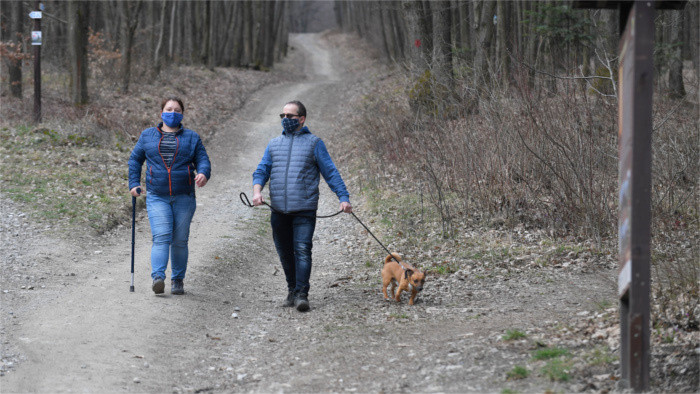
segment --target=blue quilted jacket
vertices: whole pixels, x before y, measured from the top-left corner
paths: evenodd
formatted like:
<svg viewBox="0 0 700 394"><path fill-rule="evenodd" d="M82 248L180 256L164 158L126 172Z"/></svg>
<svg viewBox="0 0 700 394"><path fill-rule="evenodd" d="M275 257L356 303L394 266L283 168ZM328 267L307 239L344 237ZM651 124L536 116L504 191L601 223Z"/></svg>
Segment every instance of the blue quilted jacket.
<svg viewBox="0 0 700 394"><path fill-rule="evenodd" d="M270 141L264 153L261 161L253 175L253 184L260 184L263 188L269 179L269 187L271 206L275 209L285 213L309 210L317 210L319 197L319 182L321 174L331 189L337 196L341 202L349 202L349 193L322 140L310 132L306 126L301 129L290 134L286 132Z"/></svg>
<svg viewBox="0 0 700 394"><path fill-rule="evenodd" d="M148 192L163 196L183 194L189 194L195 191L194 176L198 173L202 173L209 179L211 175L211 165L207 153L199 136L196 132L182 127L176 132L177 148L170 168L166 167L165 163L159 149L163 134L161 122L157 127L148 128L142 132L131 154L129 161L129 190L140 185L142 165L146 161L146 181L145 185Z"/></svg>

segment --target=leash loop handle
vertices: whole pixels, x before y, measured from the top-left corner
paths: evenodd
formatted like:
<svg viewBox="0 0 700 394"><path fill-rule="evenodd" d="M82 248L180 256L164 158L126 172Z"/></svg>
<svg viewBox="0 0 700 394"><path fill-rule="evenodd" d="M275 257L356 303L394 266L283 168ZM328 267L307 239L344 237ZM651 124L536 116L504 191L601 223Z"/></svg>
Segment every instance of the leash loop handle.
<svg viewBox="0 0 700 394"><path fill-rule="evenodd" d="M241 198L242 203L248 207L254 207L254 206L249 200L247 196L244 192L241 192L239 196L240 200Z"/></svg>

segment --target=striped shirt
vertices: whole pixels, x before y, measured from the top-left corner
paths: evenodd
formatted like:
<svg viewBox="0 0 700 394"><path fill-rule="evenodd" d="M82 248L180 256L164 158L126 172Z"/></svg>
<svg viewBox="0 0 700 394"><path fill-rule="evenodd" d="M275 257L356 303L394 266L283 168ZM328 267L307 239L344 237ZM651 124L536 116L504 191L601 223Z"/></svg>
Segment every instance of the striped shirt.
<svg viewBox="0 0 700 394"><path fill-rule="evenodd" d="M172 165L173 159L176 152L177 144L175 133L169 132L163 132L163 137L160 143L159 150L162 157L167 168L170 168Z"/></svg>

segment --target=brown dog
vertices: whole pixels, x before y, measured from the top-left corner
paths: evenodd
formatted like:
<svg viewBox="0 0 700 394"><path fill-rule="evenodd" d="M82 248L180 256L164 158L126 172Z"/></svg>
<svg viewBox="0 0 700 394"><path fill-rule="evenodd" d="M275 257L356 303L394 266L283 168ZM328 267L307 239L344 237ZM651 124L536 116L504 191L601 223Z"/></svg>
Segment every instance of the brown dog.
<svg viewBox="0 0 700 394"><path fill-rule="evenodd" d="M384 266L381 272L382 276L383 292L385 300L389 299L387 292L388 285L391 284L391 296L398 302L400 302L401 292L410 290L411 294L409 301L409 305L413 305L417 294L422 290L425 279L425 272L422 272L403 262L398 254L394 252L384 259ZM392 259L392 254L396 260L401 261L402 266ZM394 293L398 282L398 292Z"/></svg>

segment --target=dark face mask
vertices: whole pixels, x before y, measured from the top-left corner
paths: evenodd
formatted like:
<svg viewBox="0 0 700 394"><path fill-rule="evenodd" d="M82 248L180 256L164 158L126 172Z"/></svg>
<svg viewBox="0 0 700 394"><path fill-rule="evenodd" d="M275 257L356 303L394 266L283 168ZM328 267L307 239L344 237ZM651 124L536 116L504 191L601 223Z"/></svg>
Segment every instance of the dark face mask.
<svg viewBox="0 0 700 394"><path fill-rule="evenodd" d="M291 133L297 129L300 124L299 119L295 118L286 118L286 117L282 119L281 123L283 128L285 132L290 133Z"/></svg>

